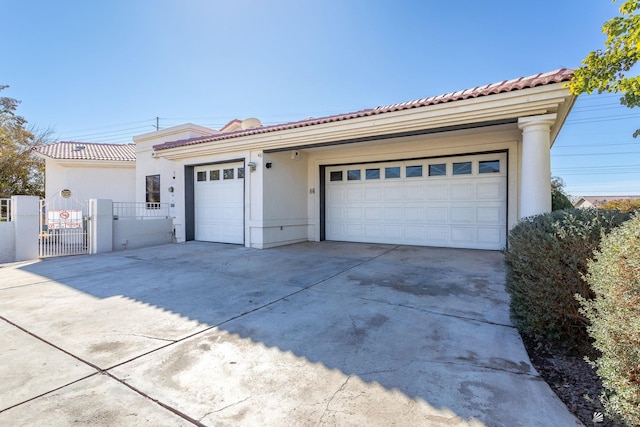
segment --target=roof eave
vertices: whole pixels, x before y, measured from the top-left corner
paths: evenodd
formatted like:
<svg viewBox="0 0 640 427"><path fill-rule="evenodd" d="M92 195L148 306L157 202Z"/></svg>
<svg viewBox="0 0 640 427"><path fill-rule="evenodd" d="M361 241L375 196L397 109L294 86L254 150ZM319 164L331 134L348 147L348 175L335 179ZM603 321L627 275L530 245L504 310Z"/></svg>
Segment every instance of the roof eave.
<svg viewBox="0 0 640 427"><path fill-rule="evenodd" d="M558 113L558 119L552 128L554 140L575 100L575 96L569 94L568 89L563 88L563 83L555 83L547 85L445 103L381 113L351 119L262 133L258 132L226 139L207 138L190 144L156 150L157 156L173 160L177 160L204 154L221 153L245 150L271 150L315 144L358 137L374 136L446 127L554 113Z"/></svg>
<svg viewBox="0 0 640 427"><path fill-rule="evenodd" d="M67 159L47 158L47 160L53 161L58 164L62 166L69 167L98 167L121 168L135 168L136 164L135 160L118 160L80 159Z"/></svg>

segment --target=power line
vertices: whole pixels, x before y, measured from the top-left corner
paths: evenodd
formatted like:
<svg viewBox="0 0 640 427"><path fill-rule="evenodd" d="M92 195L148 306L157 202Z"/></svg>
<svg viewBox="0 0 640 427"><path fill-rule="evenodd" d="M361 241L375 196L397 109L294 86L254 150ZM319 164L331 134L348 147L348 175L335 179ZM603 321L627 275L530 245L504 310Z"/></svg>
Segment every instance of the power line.
<svg viewBox="0 0 640 427"><path fill-rule="evenodd" d="M81 139L94 136L105 136L109 135L112 136L130 134L132 133L128 131L130 131L148 128L150 126L137 126L137 127L121 129L110 131L84 134L80 134L72 136L69 138L77 139Z"/></svg>
<svg viewBox="0 0 640 427"><path fill-rule="evenodd" d="M640 119L640 114L620 114L622 115L601 116L593 118L584 118L568 120L565 123L565 125L579 124L588 123L600 122L605 121L611 121L633 119Z"/></svg>
<svg viewBox="0 0 640 427"><path fill-rule="evenodd" d="M152 121L154 119L144 119L146 120L141 120L137 121L121 123L117 124L106 125L89 128L81 129L77 129L69 131L69 133L74 133L87 131L91 131L113 127L120 126L127 126L127 125L143 123Z"/></svg>
<svg viewBox="0 0 640 427"><path fill-rule="evenodd" d="M621 155L640 154L640 151L636 151L632 152L619 152L597 153L592 153L570 154L552 154L552 157L568 157L589 156L602 156L617 155Z"/></svg>
<svg viewBox="0 0 640 427"><path fill-rule="evenodd" d="M611 144L607 142L600 144L587 144L563 145L554 145L552 149L580 149L596 147L601 148L606 147L625 146L629 147L634 146L640 146L640 142L634 142L622 143L615 143ZM613 141L619 141L618 139Z"/></svg>

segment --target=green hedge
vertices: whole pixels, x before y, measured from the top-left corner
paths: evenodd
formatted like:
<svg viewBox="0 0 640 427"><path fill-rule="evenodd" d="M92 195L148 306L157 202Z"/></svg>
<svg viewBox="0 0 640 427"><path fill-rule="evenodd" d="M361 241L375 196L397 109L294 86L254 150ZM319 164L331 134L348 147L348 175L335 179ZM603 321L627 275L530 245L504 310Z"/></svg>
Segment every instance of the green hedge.
<svg viewBox="0 0 640 427"><path fill-rule="evenodd" d="M588 321L579 311L580 305L573 295L578 294L587 299L593 298L593 294L583 277L587 270L587 261L598 247L602 235L628 219L629 215L618 212L593 209L567 209L526 218L510 231L508 238L508 249L504 252L507 273L506 288L511 297L510 311L512 320L521 333L543 336L568 349L586 351L590 344L586 328Z"/></svg>
<svg viewBox="0 0 640 427"><path fill-rule="evenodd" d="M640 214L636 214L633 218L604 238L594 261L589 262L587 280L595 295L593 301L579 298L583 307L582 313L591 321L588 331L593 340L594 347L600 351L601 355L594 364L606 390L602 400L607 414L628 426L640 426Z"/></svg>

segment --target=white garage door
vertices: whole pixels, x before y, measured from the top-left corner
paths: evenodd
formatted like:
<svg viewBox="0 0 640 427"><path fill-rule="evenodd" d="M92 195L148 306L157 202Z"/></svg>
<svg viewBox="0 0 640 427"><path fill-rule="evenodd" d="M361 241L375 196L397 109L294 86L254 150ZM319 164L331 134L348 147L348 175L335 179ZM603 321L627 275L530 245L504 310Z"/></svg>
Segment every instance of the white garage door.
<svg viewBox="0 0 640 427"><path fill-rule="evenodd" d="M195 234L195 240L228 243L244 244L244 163L229 163L194 167Z"/></svg>
<svg viewBox="0 0 640 427"><path fill-rule="evenodd" d="M506 212L507 208L506 187L506 153L457 157L326 167L325 195L326 211L326 240L384 243L463 248L502 249L506 241Z"/></svg>

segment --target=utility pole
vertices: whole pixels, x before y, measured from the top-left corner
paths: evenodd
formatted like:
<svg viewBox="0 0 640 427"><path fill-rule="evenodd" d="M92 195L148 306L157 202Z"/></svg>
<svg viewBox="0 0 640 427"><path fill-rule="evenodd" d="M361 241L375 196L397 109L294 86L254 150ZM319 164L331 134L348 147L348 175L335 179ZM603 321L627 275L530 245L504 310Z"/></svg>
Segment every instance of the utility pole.
<svg viewBox="0 0 640 427"><path fill-rule="evenodd" d="M159 131L159 118L157 115L156 120L156 130Z"/></svg>

